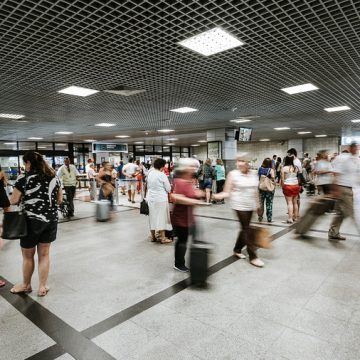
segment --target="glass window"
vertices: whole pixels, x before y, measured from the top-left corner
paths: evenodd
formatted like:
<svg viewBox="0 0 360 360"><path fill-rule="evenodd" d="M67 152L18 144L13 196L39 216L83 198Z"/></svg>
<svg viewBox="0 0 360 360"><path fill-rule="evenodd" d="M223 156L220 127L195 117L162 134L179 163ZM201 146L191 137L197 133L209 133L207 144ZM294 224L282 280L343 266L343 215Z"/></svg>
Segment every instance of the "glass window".
<svg viewBox="0 0 360 360"><path fill-rule="evenodd" d="M175 152L179 153L180 151L180 147L176 146L173 146L172 149L173 152Z"/></svg>
<svg viewBox="0 0 360 360"><path fill-rule="evenodd" d="M17 150L17 145L16 141L1 141L0 144L0 150Z"/></svg>
<svg viewBox="0 0 360 360"><path fill-rule="evenodd" d="M39 150L39 152L49 151L53 151L53 143L39 142L38 141L38 145L37 149Z"/></svg>
<svg viewBox="0 0 360 360"><path fill-rule="evenodd" d="M154 149L155 152L158 153L162 153L164 147L165 150L165 147L159 146L155 146ZM169 147L167 147L168 149L169 149ZM170 150L168 150L166 150L168 151Z"/></svg>
<svg viewBox="0 0 360 360"><path fill-rule="evenodd" d="M189 152L189 148L187 147L181 147L181 152L184 153L188 153Z"/></svg>
<svg viewBox="0 0 360 360"><path fill-rule="evenodd" d="M55 150L58 151L69 151L68 146L68 144L66 143L55 143Z"/></svg>
<svg viewBox="0 0 360 360"><path fill-rule="evenodd" d="M146 145L145 147L145 151L148 153L153 153L154 149L153 151L153 146L151 145Z"/></svg>
<svg viewBox="0 0 360 360"><path fill-rule="evenodd" d="M135 152L143 152L144 150L144 146L142 145L136 145L135 148Z"/></svg>
<svg viewBox="0 0 360 360"><path fill-rule="evenodd" d="M36 149L35 142L19 142L19 150L34 150Z"/></svg>
<svg viewBox="0 0 360 360"><path fill-rule="evenodd" d="M16 180L16 179L18 175L18 168L19 166L18 161L18 157L16 156L12 156L10 157L0 157L0 163L2 168L6 174L6 175L9 180Z"/></svg>
<svg viewBox="0 0 360 360"><path fill-rule="evenodd" d="M174 160L175 159L179 159L180 157L180 153L174 153L173 151L172 156L173 162Z"/></svg>

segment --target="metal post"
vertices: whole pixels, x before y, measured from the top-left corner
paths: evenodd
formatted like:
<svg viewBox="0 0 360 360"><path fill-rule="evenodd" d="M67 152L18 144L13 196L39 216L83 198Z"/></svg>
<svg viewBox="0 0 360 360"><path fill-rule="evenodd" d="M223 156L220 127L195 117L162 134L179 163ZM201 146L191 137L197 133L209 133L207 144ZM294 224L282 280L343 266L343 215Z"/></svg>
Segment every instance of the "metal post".
<svg viewBox="0 0 360 360"><path fill-rule="evenodd" d="M116 205L120 205L119 202L119 179L116 179L115 182L115 203Z"/></svg>

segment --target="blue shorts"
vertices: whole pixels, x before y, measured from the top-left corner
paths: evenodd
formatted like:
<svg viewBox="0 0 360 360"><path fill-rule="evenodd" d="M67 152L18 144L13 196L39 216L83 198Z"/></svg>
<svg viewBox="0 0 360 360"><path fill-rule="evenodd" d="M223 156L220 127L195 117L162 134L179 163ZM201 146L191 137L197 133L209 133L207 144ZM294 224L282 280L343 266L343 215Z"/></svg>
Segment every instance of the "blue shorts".
<svg viewBox="0 0 360 360"><path fill-rule="evenodd" d="M210 178L205 178L203 184L203 189L211 189L212 187L212 179Z"/></svg>

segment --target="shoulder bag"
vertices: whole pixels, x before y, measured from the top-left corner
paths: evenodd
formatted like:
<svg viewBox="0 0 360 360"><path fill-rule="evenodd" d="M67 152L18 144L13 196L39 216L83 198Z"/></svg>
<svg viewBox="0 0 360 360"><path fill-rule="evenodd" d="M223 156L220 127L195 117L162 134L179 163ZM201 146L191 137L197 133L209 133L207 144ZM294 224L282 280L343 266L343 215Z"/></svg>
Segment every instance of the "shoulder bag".
<svg viewBox="0 0 360 360"><path fill-rule="evenodd" d="M261 175L260 178L259 185L259 189L262 191L273 192L275 189L275 181L270 177L269 176L271 170L270 168L267 174L268 175Z"/></svg>

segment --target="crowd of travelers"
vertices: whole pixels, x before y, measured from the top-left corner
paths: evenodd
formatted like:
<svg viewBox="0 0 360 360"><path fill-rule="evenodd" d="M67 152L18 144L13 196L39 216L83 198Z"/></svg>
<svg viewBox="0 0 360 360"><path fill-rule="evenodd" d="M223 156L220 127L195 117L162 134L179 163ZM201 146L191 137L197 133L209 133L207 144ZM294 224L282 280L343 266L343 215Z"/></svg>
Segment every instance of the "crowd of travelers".
<svg viewBox="0 0 360 360"><path fill-rule="evenodd" d="M265 158L256 170L250 167L251 158L248 153L241 153L237 155L235 168L225 174L225 167L222 159L207 159L203 162L193 158L182 158L173 163L160 158L155 159L152 164L129 158L126 164L122 161L116 166L104 161L98 171L93 160L89 159L86 168L91 200L108 200L112 209L114 208L113 198L115 189L128 198L128 203L134 204L137 192L147 201L149 212L149 241L170 244L175 240L174 269L183 272L189 271L185 261L188 238L195 233L196 226L194 207L200 205L214 205L225 204L225 199L229 199L229 205L235 212L239 221L240 229L233 251L234 255L242 260L246 258L245 248L251 264L257 267L264 267L264 262L258 256L256 243L250 225L254 212L260 225L266 216L267 223L273 222L273 202L275 192L282 192L287 206L287 218L283 221L294 226L301 220L299 214L301 193L305 191L309 195L322 194L333 199L332 211L335 215L329 229L328 239L333 241L346 240L340 233L341 222L347 217L354 218L354 202L352 189L358 182L360 171L360 163L357 144L352 144L343 153L330 155L326 150L322 150L313 159L305 152L301 162L295 148L289 149L286 155L281 158L276 155ZM50 245L57 237L58 207L63 201L63 191L69 204L69 217L74 217L74 201L78 171L67 158L56 173L38 152L28 151L23 157L25 170L16 180L12 194L9 198L5 190L7 181L5 173L0 169L0 206L6 214L12 205L21 205L26 213L28 234L20 239L20 243L23 260L23 280L10 290L14 294L32 292L31 279L34 271L35 253L38 253L39 283L38 296L45 296L48 292L47 280L49 271L49 257ZM0 281L0 287L6 284Z"/></svg>

